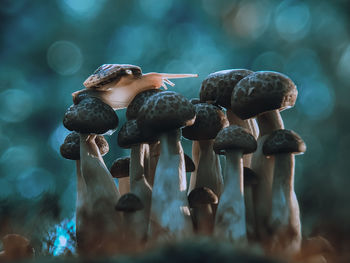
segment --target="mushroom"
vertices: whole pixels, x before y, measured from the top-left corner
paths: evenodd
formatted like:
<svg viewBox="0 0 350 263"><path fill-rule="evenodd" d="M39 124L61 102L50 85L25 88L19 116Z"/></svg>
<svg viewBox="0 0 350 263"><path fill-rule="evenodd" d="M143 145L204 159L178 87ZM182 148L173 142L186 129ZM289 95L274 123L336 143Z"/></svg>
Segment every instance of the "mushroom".
<svg viewBox="0 0 350 263"><path fill-rule="evenodd" d="M200 93L200 100L203 102L211 102L222 107L226 108L226 115L230 125L236 125L240 126L249 130L256 139L258 135L258 131L257 126L255 119L243 120L236 115L231 109L232 105L231 96L238 82L245 77L253 73L254 72L249 70L243 69L230 69L228 70L223 70L219 71L209 74L206 78L202 83ZM243 158L244 166L250 167L251 155L245 155Z"/></svg>
<svg viewBox="0 0 350 263"><path fill-rule="evenodd" d="M193 125L183 128L182 133L185 138L196 141L198 145L193 145L193 148L198 147L199 153L196 167L198 168L191 174L190 185L188 191L189 192L198 187L207 187L210 189L220 198L223 187L223 181L221 172L221 168L218 155L215 154L213 147L214 140L220 130L228 125L227 119L224 113L217 107L213 105L205 103L194 104L194 106L196 113L196 119Z"/></svg>
<svg viewBox="0 0 350 263"><path fill-rule="evenodd" d="M244 197L243 180L243 155L251 153L256 150L257 144L253 135L246 129L235 125L231 125L221 130L218 134L214 142L213 149L218 154L224 154L226 157L226 162L224 174L224 189L221 195L216 214L216 218L214 231L214 235L219 238L223 238L234 243L242 242L243 245L247 240Z"/></svg>
<svg viewBox="0 0 350 263"><path fill-rule="evenodd" d="M267 136L275 130L284 128L284 124L280 115L280 111L290 107L294 106L297 95L297 90L295 85L290 78L280 73L265 71L259 71L251 74L240 80L237 84L231 96L231 107L233 112L241 119L246 119L256 117L259 128L258 146L257 151L253 154L252 161L250 166L259 177L259 182L254 192L254 196L257 232L259 239L266 239L269 235L266 224L271 210L271 196L273 176L273 158L267 159L262 152L262 146Z"/></svg>
<svg viewBox="0 0 350 263"><path fill-rule="evenodd" d="M130 192L130 179L129 175L130 157L122 157L124 158L119 158L115 160L110 168L110 172L113 178L117 178L118 179L118 183L120 195L123 195Z"/></svg>
<svg viewBox="0 0 350 263"><path fill-rule="evenodd" d="M76 132L71 132L65 139L63 143L60 148L60 153L64 158L77 161L76 162L77 188L76 211L76 228L77 246L79 253L84 253L89 248L89 244L86 244L88 238L84 236L86 236L90 230L90 223L88 223L87 213L89 209L90 204L85 181L82 175L80 167L80 135ZM109 146L107 142L103 136L98 136L94 139L96 143L102 156L109 152Z"/></svg>
<svg viewBox="0 0 350 263"><path fill-rule="evenodd" d="M126 122L121 128L118 134L118 145L123 148L131 148L130 159L130 192L136 194L142 201L145 208L139 213L142 213L144 218L143 223L144 226L143 231L146 236L148 229L149 216L151 203L152 190L145 177L144 162L144 152L145 154L144 148L149 141L151 143L159 139L154 135L149 136L145 136L140 130L135 119Z"/></svg>
<svg viewBox="0 0 350 263"><path fill-rule="evenodd" d="M172 86L176 85L168 79L197 77L197 74L180 74L158 73L152 73L142 74L141 68L133 65L119 64L105 64L101 66L91 75L85 80L84 85L87 88L73 93L73 101L77 97L88 95L99 98L114 109L118 109L125 108L137 94L145 90L156 89L163 87L167 90L166 83Z"/></svg>
<svg viewBox="0 0 350 263"><path fill-rule="evenodd" d="M193 124L195 119L195 110L193 105L183 96L174 92L167 91L152 95L141 109L136 122L144 134L159 134L161 151L155 175L152 196L151 217L153 221L157 222L161 228L166 229L171 237L175 239L182 238L189 235L192 230L192 225L189 217L188 204L186 192L186 177L183 152L180 141L182 127ZM151 224L150 235L157 240L156 234Z"/></svg>
<svg viewBox="0 0 350 263"><path fill-rule="evenodd" d="M142 226L144 218L136 212L144 209L144 205L138 196L132 193L128 193L121 196L117 203L115 207L116 210L123 213L123 241L122 245L126 253L127 252L133 252L137 251L141 249L145 243L146 239L145 233Z"/></svg>
<svg viewBox="0 0 350 263"><path fill-rule="evenodd" d="M16 234L6 234L2 239L3 247L3 251L0 251L0 262L19 261L31 259L34 257L35 252L28 239L20 235Z"/></svg>
<svg viewBox="0 0 350 263"><path fill-rule="evenodd" d="M300 154L306 152L306 145L299 135L292 131L283 129L272 132L266 139L263 146L263 153L267 156L273 156L274 160L274 176L272 188L272 201L271 214L269 218L268 225L272 234L270 247L271 253L280 253L286 255L292 255L298 253L301 247L301 228L299 207L296 195L294 189L294 172L295 154Z"/></svg>
<svg viewBox="0 0 350 263"><path fill-rule="evenodd" d="M70 130L74 130L80 133L80 149L81 171L86 183L86 188L89 198L89 210L88 212L89 222L94 222L89 233L90 247L89 253L92 255L98 253L108 253L113 252L117 248L118 238L118 233L121 219L119 214L115 211L114 207L120 196L119 192L109 171L104 162L95 140L96 134L106 133L112 129L116 129L118 122L118 118L113 109L108 105L96 98L85 98L79 104L71 106L66 113L63 122L66 128Z"/></svg>
<svg viewBox="0 0 350 263"><path fill-rule="evenodd" d="M246 222L248 240L251 241L256 241L256 234L255 217L255 213L253 197L253 193L257 184L258 184L258 178L255 172L251 169L247 167L244 167L244 195Z"/></svg>
<svg viewBox="0 0 350 263"><path fill-rule="evenodd" d="M144 159L145 157L144 163L145 177L152 188L153 185L155 171L159 157L160 153L160 145L159 141L155 141L148 144L149 146L144 145ZM130 103L127 108L126 113L127 120L137 119L140 109L146 102L147 99L155 94L156 94L162 91L158 89L152 89L146 90L141 92L136 95Z"/></svg>
<svg viewBox="0 0 350 263"><path fill-rule="evenodd" d="M213 191L206 187L199 187L192 190L188 196L189 205L191 209L191 212L194 225L195 232L201 235L205 235L209 236L212 234L214 227L214 213L212 208L212 204L213 205L218 203L218 198Z"/></svg>

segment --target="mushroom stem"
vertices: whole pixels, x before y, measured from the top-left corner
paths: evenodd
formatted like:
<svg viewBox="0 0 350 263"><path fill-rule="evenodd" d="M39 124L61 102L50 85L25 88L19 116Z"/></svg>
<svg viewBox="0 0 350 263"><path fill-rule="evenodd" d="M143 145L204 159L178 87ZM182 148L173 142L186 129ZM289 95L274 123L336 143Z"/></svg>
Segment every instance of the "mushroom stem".
<svg viewBox="0 0 350 263"><path fill-rule="evenodd" d="M144 172L144 168L143 166L145 158L144 157L145 149L148 145L144 144L140 144L131 147L130 162L130 192L133 193L139 197L144 205L144 209L135 212L135 217L144 219L138 224L141 224L140 228L144 237L148 236L147 235L152 196L152 190L145 177Z"/></svg>
<svg viewBox="0 0 350 263"><path fill-rule="evenodd" d="M214 228L214 216L212 206L211 204L206 204L196 207L192 208L193 219L194 219L197 234L202 235L211 236Z"/></svg>
<svg viewBox="0 0 350 263"><path fill-rule="evenodd" d="M274 111L269 111L264 113L257 116L257 122L259 126L260 136L261 137L265 135L269 134L274 131L280 129L284 129L284 124L280 114L279 110L272 110Z"/></svg>
<svg viewBox="0 0 350 263"><path fill-rule="evenodd" d="M214 140L201 140L193 142L193 149L198 146L198 154L196 159L197 165L196 164L197 169L191 174L190 185L188 192L191 192L194 188L201 187L208 187L220 198L223 188L223 179L221 173L221 168L219 159L218 155L214 152L213 148Z"/></svg>
<svg viewBox="0 0 350 263"><path fill-rule="evenodd" d="M86 134L80 134L80 149L81 171L86 183L86 187L88 196L88 214L90 230L86 239L90 247L89 253L103 252L104 250L112 247L112 243L119 241L118 237L120 228L121 219L120 214L115 211L114 207L120 197L119 192L105 164L97 146L94 140L95 136L90 136Z"/></svg>
<svg viewBox="0 0 350 263"><path fill-rule="evenodd" d="M246 215L246 219L247 233L249 240L254 240L256 239L255 232L256 232L255 228L255 214L254 210L253 191L253 186L251 185L247 185L249 186L244 186L244 198Z"/></svg>
<svg viewBox="0 0 350 263"><path fill-rule="evenodd" d="M155 173L156 169L160 154L160 142L158 141L155 143L150 143L149 146L147 154L147 163L148 161L147 168L146 167L146 163L145 166L145 175L147 180L151 187L153 187Z"/></svg>
<svg viewBox="0 0 350 263"><path fill-rule="evenodd" d="M269 226L273 232L271 248L272 252L282 252L285 254L292 255L300 251L301 245L301 228L299 207L294 188L294 165L295 159L294 154L286 153L274 155L275 160L274 173L274 177L272 189L272 200L271 215L269 221Z"/></svg>
<svg viewBox="0 0 350 263"><path fill-rule="evenodd" d="M151 215L152 221L156 221L160 228L165 229L166 233L162 232L162 234L157 233L157 229L151 224L150 230L152 238L159 238L173 241L180 238L180 239L192 233L192 225L189 213L188 204L186 193L186 178L185 167L179 141L181 134L180 130L175 130L170 132L161 134L160 141L161 153L156 170L152 196Z"/></svg>
<svg viewBox="0 0 350 263"><path fill-rule="evenodd" d="M124 177L122 178L118 178L118 186L119 186L118 188L121 196L125 194L130 192L130 177Z"/></svg>
<svg viewBox="0 0 350 263"><path fill-rule="evenodd" d="M259 129L257 125L256 120L254 119L243 120L236 115L231 109L227 109L226 111L226 115L229 122L229 125L237 125L247 129L254 137L254 138L258 138L259 133ZM243 156L243 165L246 167L251 167L251 164L252 154L247 154Z"/></svg>
<svg viewBox="0 0 350 263"><path fill-rule="evenodd" d="M216 213L216 217L214 234L220 238L224 238L231 242L246 242L247 238L246 231L245 208L244 201L243 176L243 170L242 151L234 150L226 151L226 164L224 178L224 190L221 196L219 204Z"/></svg>

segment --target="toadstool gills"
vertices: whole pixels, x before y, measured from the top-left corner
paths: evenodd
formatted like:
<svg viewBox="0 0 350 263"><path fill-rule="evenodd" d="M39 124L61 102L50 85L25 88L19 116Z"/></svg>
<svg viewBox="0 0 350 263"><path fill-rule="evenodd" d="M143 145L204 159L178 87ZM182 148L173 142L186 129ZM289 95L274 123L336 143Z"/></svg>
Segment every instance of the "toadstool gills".
<svg viewBox="0 0 350 263"><path fill-rule="evenodd" d="M160 134L160 142L161 152L155 174L152 196L151 219L156 222L161 228L165 229L173 240L187 236L192 232L192 225L189 217L188 204L186 192L186 177L183 151L181 146L180 139L181 133L180 128L194 123L195 117L195 110L193 105L183 96L174 92L166 91L154 95L148 99L146 104L141 109L136 123L145 134ZM157 237L157 234L151 223L150 233L152 239L163 238L168 238L163 236Z"/></svg>
<svg viewBox="0 0 350 263"><path fill-rule="evenodd" d="M272 201L271 214L268 223L272 233L270 248L271 252L286 255L293 255L299 251L301 246L301 228L299 207L295 192L294 191L294 167L295 159L294 155L304 153L306 150L306 146L303 140L295 132L287 130L276 130L268 136L264 143L263 149L263 153L268 156L273 156L274 160L274 177L272 189Z"/></svg>
<svg viewBox="0 0 350 263"><path fill-rule="evenodd" d="M257 232L259 239L266 239L269 235L266 224L271 210L271 196L273 177L273 158L268 159L262 152L262 146L267 136L273 131L277 129L283 129L284 127L280 112L285 109L294 106L297 95L297 90L295 84L287 76L276 72L263 71L253 73L240 80L237 84L231 98L232 111L239 117L243 119L247 119L257 116L257 120L260 132L258 140L258 146L256 152L253 154L251 166L250 166L259 177L254 196Z"/></svg>
<svg viewBox="0 0 350 263"><path fill-rule="evenodd" d="M72 93L73 98L87 92L91 96L99 98L114 109L119 109L127 107L128 105L137 94L143 91L151 89L157 89L161 87L167 89L166 84L173 86L176 85L168 79L198 77L198 74L180 74L158 73L152 73L142 74L140 67L132 65L118 64L104 64L97 69L94 73L85 80L84 85L89 91L83 90Z"/></svg>
<svg viewBox="0 0 350 263"><path fill-rule="evenodd" d="M213 148L217 154L225 154L226 158L226 162L224 176L224 190L221 196L216 213L214 235L219 238L223 238L231 242L245 244L247 240L246 225L243 181L243 154L247 154L255 151L257 146L254 136L246 129L239 126L231 125L221 130L216 137Z"/></svg>

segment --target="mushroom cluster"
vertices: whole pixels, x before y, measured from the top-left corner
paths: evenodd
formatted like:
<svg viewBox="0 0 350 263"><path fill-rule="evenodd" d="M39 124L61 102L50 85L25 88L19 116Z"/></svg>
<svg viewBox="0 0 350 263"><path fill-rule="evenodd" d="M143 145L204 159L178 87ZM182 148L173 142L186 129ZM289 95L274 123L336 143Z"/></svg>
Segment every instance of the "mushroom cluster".
<svg viewBox="0 0 350 263"><path fill-rule="evenodd" d="M281 73L264 71L257 72L241 69L219 71L211 74L203 81L198 99L189 100L179 93L158 89L166 84L175 85L168 79L197 76L193 74L142 73L139 67L131 65L102 65L84 83L86 89L73 93L73 104L66 112L63 123L73 133L68 136L60 150L65 158L77 160L77 204L76 208L78 252L82 256L110 255L122 252L136 252L166 242L171 242L203 236L229 242L232 246L247 249L258 246L268 255L298 258L302 250L302 240L299 207L294 188L294 155L305 152L306 146L300 136L293 131L285 130L280 111L294 106L297 96L297 89L292 80ZM109 170L106 166L102 157L108 150L108 145L102 136L117 129L118 118L113 109L127 107L126 116L127 120L118 131L118 146L130 149L130 156L117 159ZM192 141L192 160L184 152L181 142L183 137ZM187 184L187 172L192 173ZM117 185L112 177L118 180Z"/></svg>

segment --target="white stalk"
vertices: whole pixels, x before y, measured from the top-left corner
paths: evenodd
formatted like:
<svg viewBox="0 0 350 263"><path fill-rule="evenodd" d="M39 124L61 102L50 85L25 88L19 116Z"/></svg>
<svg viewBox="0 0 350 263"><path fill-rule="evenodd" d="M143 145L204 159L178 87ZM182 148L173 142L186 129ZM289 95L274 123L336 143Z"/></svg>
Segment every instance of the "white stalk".
<svg viewBox="0 0 350 263"><path fill-rule="evenodd" d="M258 183L253 194L254 194L256 225L256 229L258 237L261 241L268 239L270 235L266 223L268 221L271 211L271 204L272 200L271 197L273 178L274 158L269 158L264 155L262 151L263 145L270 133L279 129L284 129L284 125L278 110L272 111L258 115L257 120L260 133L257 142L257 150L253 153L251 165L252 170L258 175Z"/></svg>
<svg viewBox="0 0 350 263"><path fill-rule="evenodd" d="M173 131L171 132L162 134L160 137L161 152L156 170L152 196L151 214L151 218L158 226L158 230L155 226L155 224L151 224L150 232L152 239L173 241L188 236L192 233L192 225L189 213L186 191L185 170L185 165L183 159L183 154L179 145L179 131Z"/></svg>
<svg viewBox="0 0 350 263"><path fill-rule="evenodd" d="M242 120L234 113L233 113L231 109L227 109L226 113L228 121L229 121L229 125L237 125L241 127L245 128L255 137L253 138L258 138L259 132L259 130L256 122L255 119ZM251 168L251 164L252 154L247 154L243 156L243 166Z"/></svg>
<svg viewBox="0 0 350 263"><path fill-rule="evenodd" d="M201 187L207 187L213 191L219 198L223 190L223 180L221 172L221 168L219 159L218 155L214 153L213 146L214 140L200 140L202 141L197 141L198 153L196 169L191 175L190 187L188 192L191 192L194 188Z"/></svg>
<svg viewBox="0 0 350 263"><path fill-rule="evenodd" d="M118 178L118 186L119 186L118 188L120 193L120 197L121 196L130 192L130 177L128 176L126 177Z"/></svg>
<svg viewBox="0 0 350 263"><path fill-rule="evenodd" d="M224 190L221 196L216 213L214 235L219 238L223 238L230 242L242 244L244 245L247 240L245 212L243 181L243 169L242 152L233 150L229 151L226 151L226 163L224 179Z"/></svg>
<svg viewBox="0 0 350 263"><path fill-rule="evenodd" d="M144 209L136 212L134 216L142 219L142 222L140 228L144 237L147 236L149 221L152 194L152 190L145 177L144 168L144 152L145 154L144 148L149 145L143 144L139 144L141 145L131 146L130 167L130 192L138 196L144 205Z"/></svg>
<svg viewBox="0 0 350 263"><path fill-rule="evenodd" d="M282 252L288 255L292 255L300 251L301 245L301 228L299 207L294 188L294 160L295 162L294 154L278 154L274 155L275 160L274 173L274 178L272 190L272 203L271 214L269 222L269 226L273 234L271 248L273 252Z"/></svg>

